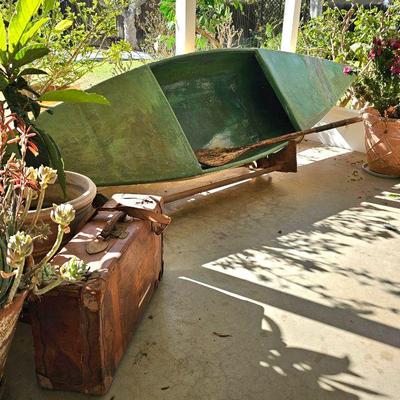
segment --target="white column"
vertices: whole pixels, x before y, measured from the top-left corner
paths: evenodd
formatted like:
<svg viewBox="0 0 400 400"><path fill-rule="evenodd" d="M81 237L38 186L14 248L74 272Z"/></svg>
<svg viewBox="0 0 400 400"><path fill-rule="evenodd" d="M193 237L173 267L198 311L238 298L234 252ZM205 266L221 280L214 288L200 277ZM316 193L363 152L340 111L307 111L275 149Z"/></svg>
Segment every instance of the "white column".
<svg viewBox="0 0 400 400"><path fill-rule="evenodd" d="M301 0L286 0L285 3L284 16L282 36L281 47L281 51L295 52L297 43L298 31L300 20Z"/></svg>
<svg viewBox="0 0 400 400"><path fill-rule="evenodd" d="M310 16L313 18L317 17L321 15L323 10L323 0L310 0Z"/></svg>
<svg viewBox="0 0 400 400"><path fill-rule="evenodd" d="M196 0L176 0L176 55L192 52L195 50L195 37L196 15Z"/></svg>

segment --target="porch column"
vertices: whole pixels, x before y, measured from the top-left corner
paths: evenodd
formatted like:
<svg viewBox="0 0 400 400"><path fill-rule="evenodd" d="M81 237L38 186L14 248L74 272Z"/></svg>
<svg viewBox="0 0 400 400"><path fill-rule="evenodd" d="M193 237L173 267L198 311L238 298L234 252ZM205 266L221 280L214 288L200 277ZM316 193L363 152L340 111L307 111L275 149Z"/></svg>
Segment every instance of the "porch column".
<svg viewBox="0 0 400 400"><path fill-rule="evenodd" d="M196 0L176 0L176 55L192 52L195 50L195 37L196 15Z"/></svg>
<svg viewBox="0 0 400 400"><path fill-rule="evenodd" d="M281 51L295 52L297 43L298 31L300 20L301 0L286 0L285 2L284 17L282 34L281 47Z"/></svg>

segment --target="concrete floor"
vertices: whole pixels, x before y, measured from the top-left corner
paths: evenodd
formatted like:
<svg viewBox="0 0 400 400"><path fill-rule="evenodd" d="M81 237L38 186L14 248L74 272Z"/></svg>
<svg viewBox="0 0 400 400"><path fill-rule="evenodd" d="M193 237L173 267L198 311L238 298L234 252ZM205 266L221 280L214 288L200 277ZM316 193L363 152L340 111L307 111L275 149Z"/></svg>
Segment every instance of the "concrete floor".
<svg viewBox="0 0 400 400"><path fill-rule="evenodd" d="M166 235L165 255L166 269L163 281L155 295L118 371L113 385L105 400L190 399L223 400L311 400L400 399L400 303L400 234L386 227L400 227L400 202L393 193L400 193L400 181L381 179L367 175L360 169L361 154L330 148L312 148L304 144L299 158L302 165L297 174L272 174L272 180L266 177L172 204L169 208L174 220ZM29 326L19 325L7 366L8 400L80 400L88 397L78 394L44 391L36 386Z"/></svg>

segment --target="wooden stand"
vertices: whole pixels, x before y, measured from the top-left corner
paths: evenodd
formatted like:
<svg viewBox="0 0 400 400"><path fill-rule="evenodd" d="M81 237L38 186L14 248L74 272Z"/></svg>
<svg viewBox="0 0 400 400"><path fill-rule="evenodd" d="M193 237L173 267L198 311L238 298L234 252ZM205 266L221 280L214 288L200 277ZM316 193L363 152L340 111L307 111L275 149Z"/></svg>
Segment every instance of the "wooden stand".
<svg viewBox="0 0 400 400"><path fill-rule="evenodd" d="M169 203L211 190L265 175L275 171L280 172L297 172L296 149L296 143L293 139L283 150L275 154L271 154L268 158L260 159L254 163L239 167L208 174L197 177L180 180L164 182L135 185L108 187L99 188L98 192L108 197L116 193L144 193L162 196L164 204Z"/></svg>
<svg viewBox="0 0 400 400"><path fill-rule="evenodd" d="M287 147L275 154L270 155L268 158L257 160L255 163L248 166L250 171L237 176L219 179L210 181L209 183L185 190L163 196L164 203L168 203L204 192L210 190L257 177L276 171L283 172L297 172L296 145L295 141L290 141Z"/></svg>

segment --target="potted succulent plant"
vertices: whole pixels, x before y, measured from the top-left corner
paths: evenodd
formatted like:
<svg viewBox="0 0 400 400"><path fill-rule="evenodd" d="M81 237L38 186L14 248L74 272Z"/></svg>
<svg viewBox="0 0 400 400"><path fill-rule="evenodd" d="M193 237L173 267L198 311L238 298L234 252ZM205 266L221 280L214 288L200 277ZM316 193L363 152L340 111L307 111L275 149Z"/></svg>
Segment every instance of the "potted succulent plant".
<svg viewBox="0 0 400 400"><path fill-rule="evenodd" d="M26 223L28 213L34 198L42 198L46 189L56 181L57 173L53 168L41 166L37 169L27 166L26 157L29 152L37 152L32 140L36 135L22 118L15 114L10 114L1 121L0 130L0 380L2 379L7 355L24 300L30 292L39 295L45 293L61 283L81 279L86 272L86 266L80 260L72 259L58 267L50 264L50 260L57 251L75 216L75 210L71 204L52 205L51 219L57 226L57 234L50 250L41 260L34 260L32 256L35 241L46 235L46 226L35 217L31 224ZM19 148L18 155L9 151L12 146ZM36 213L40 208L40 200L36 207Z"/></svg>
<svg viewBox="0 0 400 400"><path fill-rule="evenodd" d="M368 53L369 62L363 70L359 72L354 88L357 97L363 100L367 106L364 111L365 140L368 170L382 175L393 176L400 176L400 37L389 38L374 38ZM357 72L349 67L344 67L344 73L351 74Z"/></svg>

